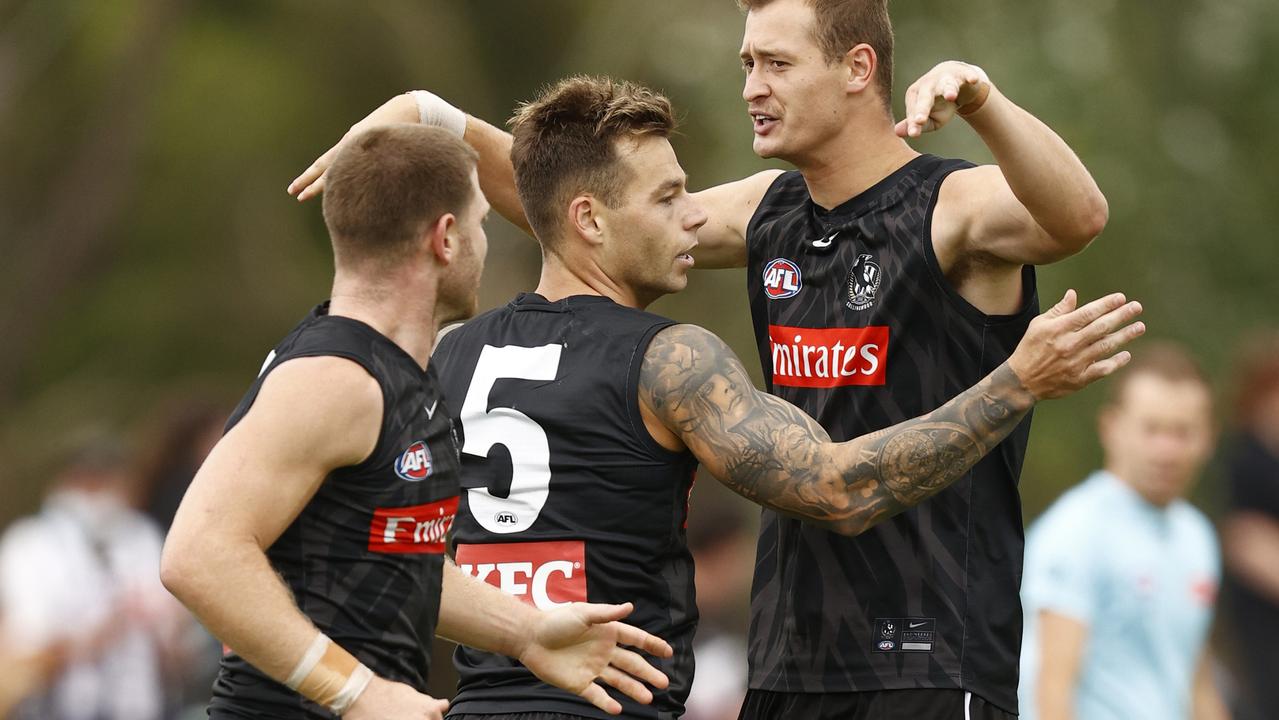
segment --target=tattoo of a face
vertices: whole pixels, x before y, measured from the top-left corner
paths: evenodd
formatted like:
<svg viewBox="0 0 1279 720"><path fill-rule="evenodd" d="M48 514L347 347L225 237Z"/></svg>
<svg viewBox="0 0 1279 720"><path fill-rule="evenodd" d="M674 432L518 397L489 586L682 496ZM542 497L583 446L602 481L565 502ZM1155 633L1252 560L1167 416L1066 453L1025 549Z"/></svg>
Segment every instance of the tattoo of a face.
<svg viewBox="0 0 1279 720"><path fill-rule="evenodd" d="M677 325L658 333L647 348L640 377L640 402L678 435L708 470L736 492L760 504L793 516L809 519L848 534L855 534L904 509L914 506L965 475L975 463L1014 429L1034 404L1034 398L1006 364L932 413L843 443L834 443L818 423L788 402L756 389L737 357L718 337L696 326Z"/></svg>

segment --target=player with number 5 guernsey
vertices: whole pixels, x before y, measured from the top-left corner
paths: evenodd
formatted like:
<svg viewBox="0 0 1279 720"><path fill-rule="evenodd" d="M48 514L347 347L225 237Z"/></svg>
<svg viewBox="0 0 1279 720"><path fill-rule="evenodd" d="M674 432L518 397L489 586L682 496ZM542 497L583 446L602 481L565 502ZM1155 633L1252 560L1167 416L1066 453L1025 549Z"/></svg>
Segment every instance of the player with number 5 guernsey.
<svg viewBox="0 0 1279 720"><path fill-rule="evenodd" d="M448 406L460 409L463 493L454 527L457 565L464 571L545 610L574 601L634 601L633 623L670 643L675 654L662 665L671 682L646 707L622 698L624 718L669 718L680 716L693 674L692 640L697 618L692 561L685 538L688 498L697 462L730 488L763 506L853 536L935 493L963 475L1020 423L1037 399L1062 395L1123 365L1128 355L1109 357L1099 338L1117 332L1115 348L1140 333L1142 326L1127 324L1140 309L1115 295L1074 310L1071 297L1034 322L1019 350L980 382L927 415L845 443L833 443L817 423L793 406L755 388L735 354L710 332L644 311L649 303L686 285L690 251L707 216L690 195L667 136L674 124L668 100L645 88L596 78L570 78L520 110L513 123L515 180L544 252L540 286L446 334L433 357ZM455 654L461 680L450 718L522 720L605 716L582 699L543 684L515 660L464 647ZM870 335L853 343L805 332L805 341L823 346L791 357L797 376L842 375L862 383L879 372ZM783 293L802 282L795 264L776 263L776 283Z"/></svg>

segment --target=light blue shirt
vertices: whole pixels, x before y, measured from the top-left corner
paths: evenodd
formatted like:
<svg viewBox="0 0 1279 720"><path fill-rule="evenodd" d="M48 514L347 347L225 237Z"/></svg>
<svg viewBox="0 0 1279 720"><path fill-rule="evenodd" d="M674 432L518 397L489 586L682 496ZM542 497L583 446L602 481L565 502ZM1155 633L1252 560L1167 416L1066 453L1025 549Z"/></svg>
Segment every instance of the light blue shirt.
<svg viewBox="0 0 1279 720"><path fill-rule="evenodd" d="M1211 620L1221 567L1215 531L1204 515L1184 500L1177 500L1164 509L1153 505L1113 475L1099 471L1060 497L1028 531L1022 592L1025 622L1019 700L1023 720L1036 719L1035 687L1041 651L1036 630L1039 611L1047 609L1083 622L1088 630L1075 697L1076 720L1175 720L1189 718L1193 678Z"/></svg>

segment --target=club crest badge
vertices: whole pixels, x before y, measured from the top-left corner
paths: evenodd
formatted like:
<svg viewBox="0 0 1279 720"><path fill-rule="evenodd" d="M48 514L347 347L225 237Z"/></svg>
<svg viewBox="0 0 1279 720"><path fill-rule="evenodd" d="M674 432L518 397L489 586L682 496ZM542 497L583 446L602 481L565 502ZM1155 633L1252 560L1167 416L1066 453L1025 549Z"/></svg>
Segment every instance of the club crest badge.
<svg viewBox="0 0 1279 720"><path fill-rule="evenodd" d="M858 256L851 269L846 284L847 296L846 307L858 311L868 309L874 305L882 279L881 269L870 254L864 253Z"/></svg>

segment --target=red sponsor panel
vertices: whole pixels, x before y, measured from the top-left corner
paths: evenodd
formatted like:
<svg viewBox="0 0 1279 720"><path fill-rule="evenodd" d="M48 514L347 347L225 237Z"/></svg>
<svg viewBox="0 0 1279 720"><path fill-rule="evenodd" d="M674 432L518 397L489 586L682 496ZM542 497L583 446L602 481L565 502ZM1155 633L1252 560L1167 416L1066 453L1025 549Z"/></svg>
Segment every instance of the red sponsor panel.
<svg viewBox="0 0 1279 720"><path fill-rule="evenodd" d="M826 388L842 386L877 386L885 384L889 334L889 326L874 326L855 328L807 328L770 325L769 330L772 359L773 383L780 386L814 388Z"/></svg>
<svg viewBox="0 0 1279 720"><path fill-rule="evenodd" d="M583 540L542 542L479 544L459 544L456 549L456 562L461 570L543 610L587 599L585 548Z"/></svg>
<svg viewBox="0 0 1279 720"><path fill-rule="evenodd" d="M454 496L434 503L400 508L379 508L375 510L370 529L368 549L373 552L394 553L428 553L439 554L445 552L445 538L453 522L458 505L458 497Z"/></svg>

